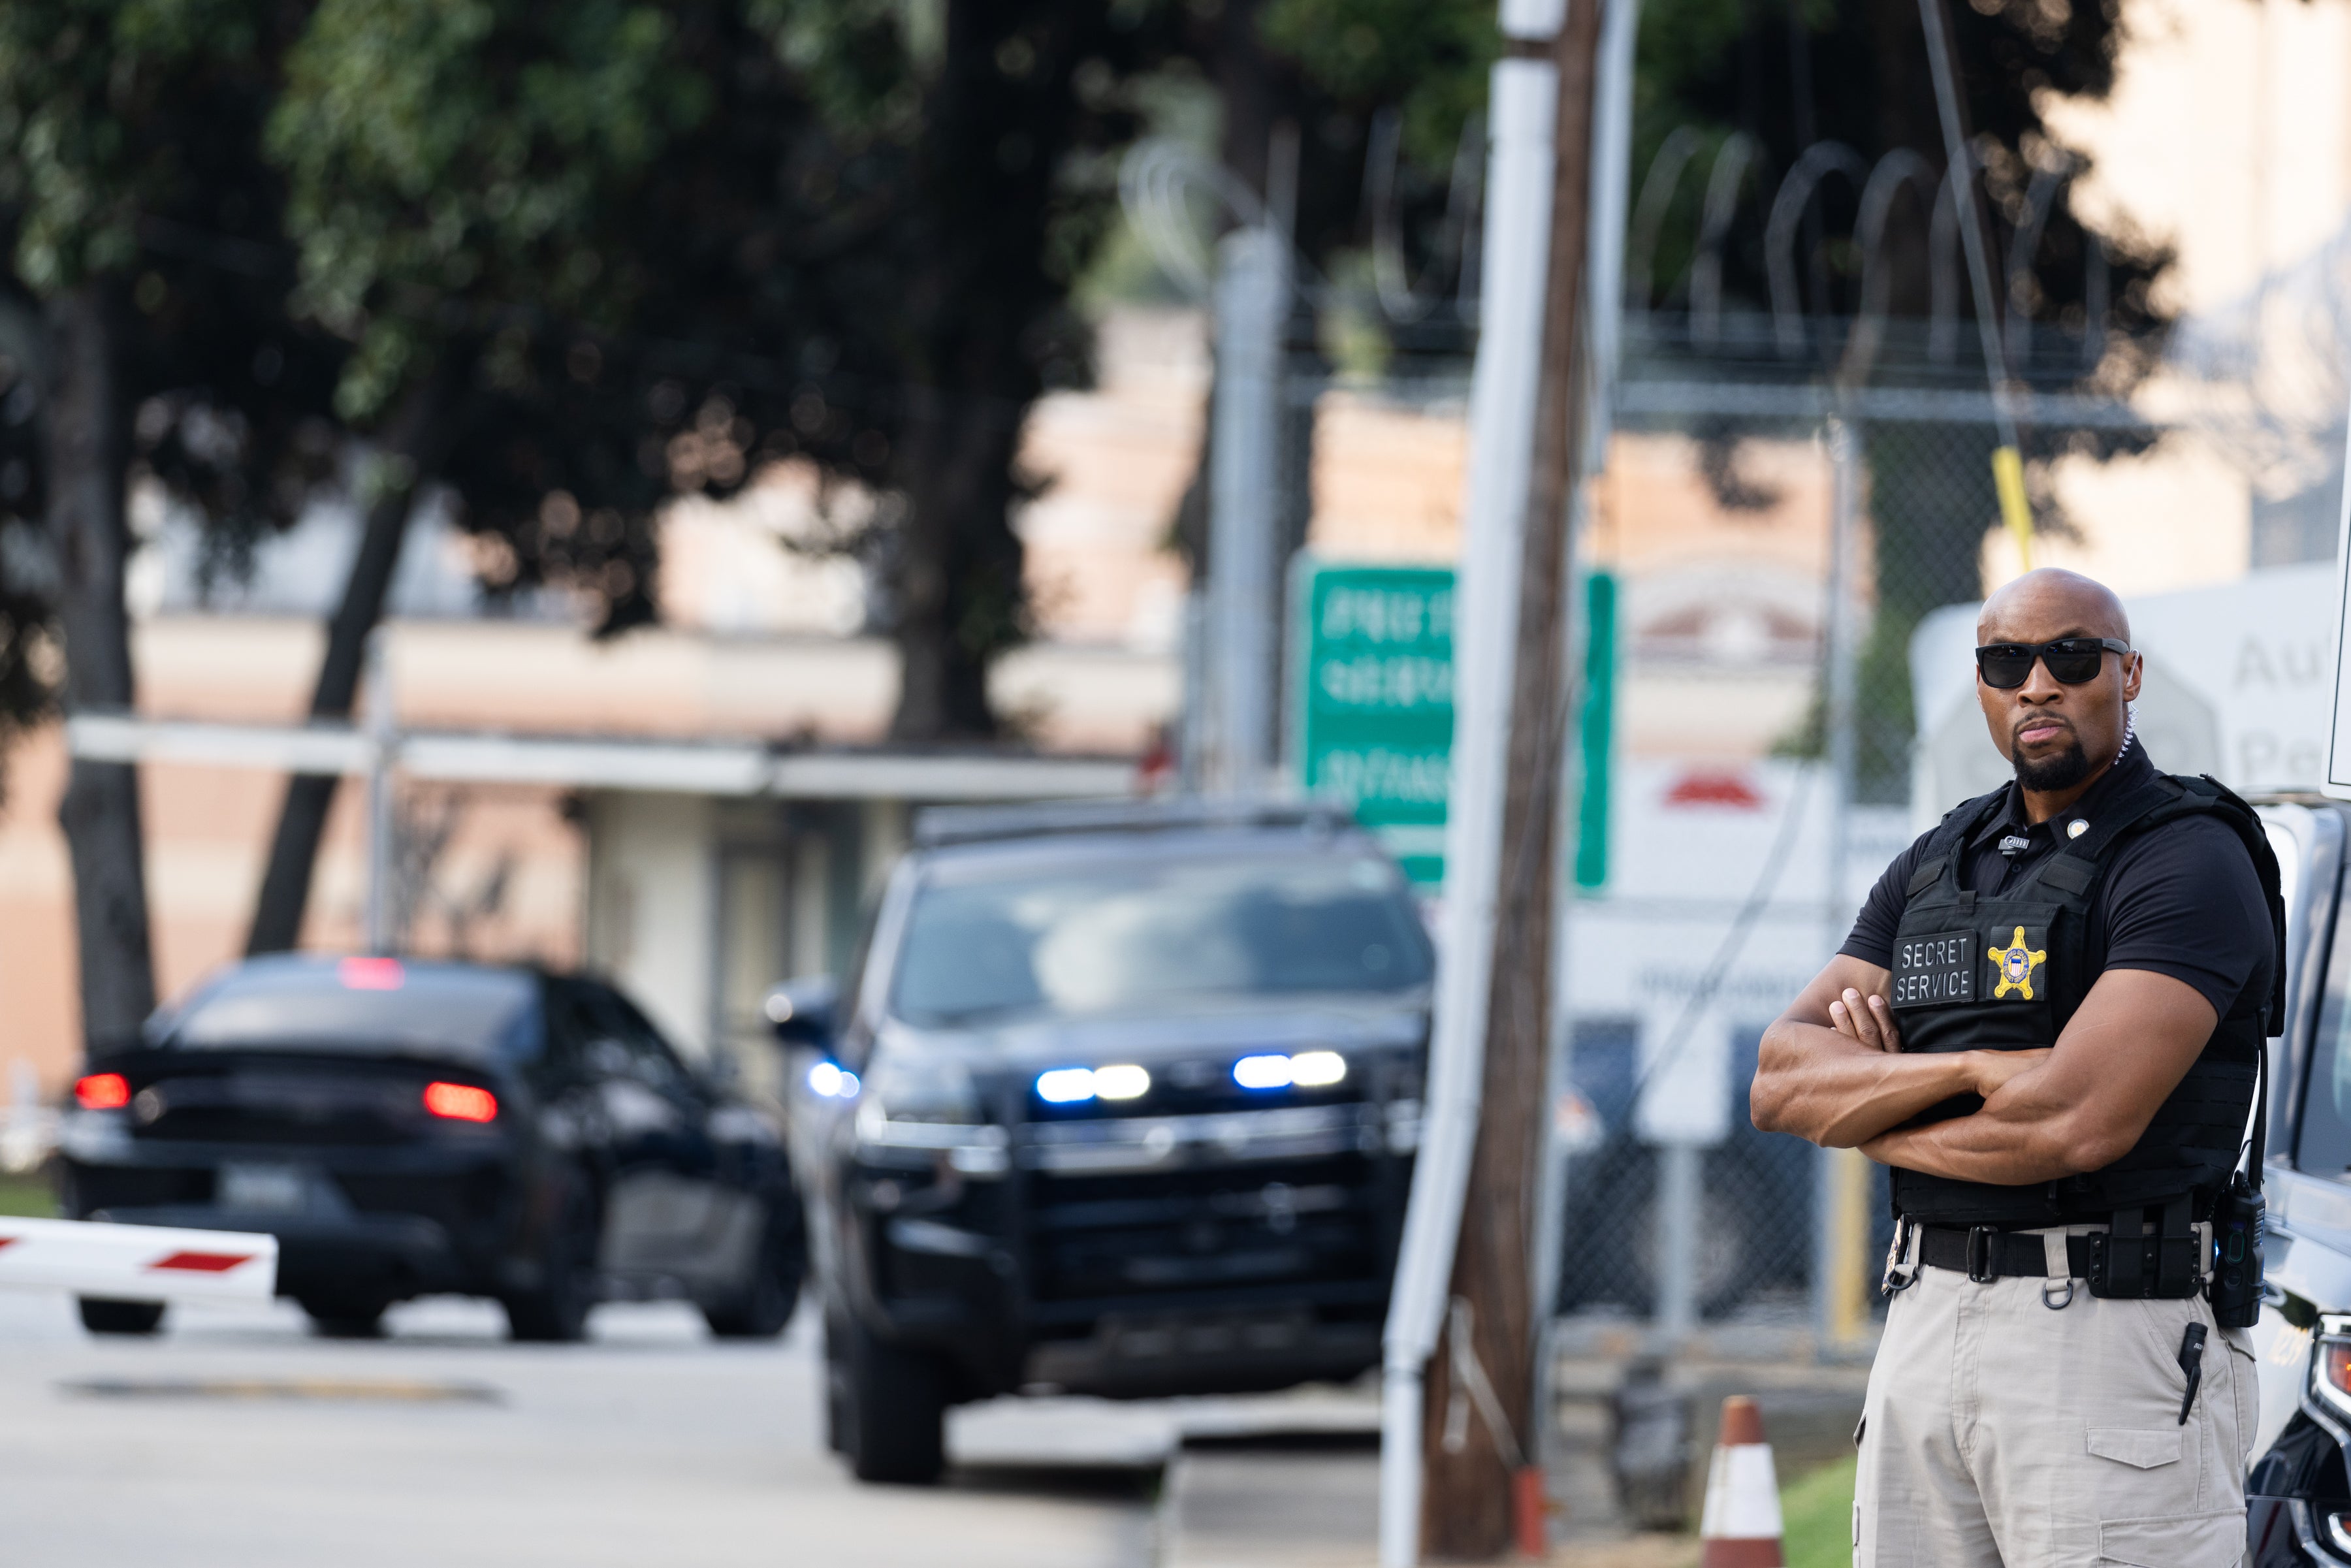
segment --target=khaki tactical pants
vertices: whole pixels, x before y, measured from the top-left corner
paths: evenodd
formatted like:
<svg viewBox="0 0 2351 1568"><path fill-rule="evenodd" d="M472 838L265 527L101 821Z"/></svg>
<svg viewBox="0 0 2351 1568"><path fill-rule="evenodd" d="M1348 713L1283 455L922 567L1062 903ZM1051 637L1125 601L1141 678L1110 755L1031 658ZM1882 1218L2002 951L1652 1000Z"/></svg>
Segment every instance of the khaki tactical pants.
<svg viewBox="0 0 2351 1568"><path fill-rule="evenodd" d="M1853 1533L1855 1568L2231 1568L2243 1555L2246 1539L2243 1480L2257 1416L2252 1354L2244 1331L2217 1329L2205 1300L2095 1300L2079 1280L2064 1301L2064 1231L2047 1231L2056 1279L2011 1278L1978 1284L1959 1271L1905 1264L1917 1281L1893 1297L1865 1396ZM2179 1419L2188 1378L2178 1362L2187 1324L2206 1325L2201 1384L2184 1426Z"/></svg>

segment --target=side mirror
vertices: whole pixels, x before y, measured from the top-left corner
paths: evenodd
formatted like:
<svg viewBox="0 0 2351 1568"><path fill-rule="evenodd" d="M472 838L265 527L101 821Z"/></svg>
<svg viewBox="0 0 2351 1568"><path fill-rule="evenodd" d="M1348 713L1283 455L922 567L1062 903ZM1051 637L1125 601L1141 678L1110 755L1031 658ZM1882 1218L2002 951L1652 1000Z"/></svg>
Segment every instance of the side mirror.
<svg viewBox="0 0 2351 1568"><path fill-rule="evenodd" d="M831 976L817 975L793 979L773 988L763 1007L779 1041L787 1045L809 1045L822 1049L829 1046L836 1030L840 987Z"/></svg>

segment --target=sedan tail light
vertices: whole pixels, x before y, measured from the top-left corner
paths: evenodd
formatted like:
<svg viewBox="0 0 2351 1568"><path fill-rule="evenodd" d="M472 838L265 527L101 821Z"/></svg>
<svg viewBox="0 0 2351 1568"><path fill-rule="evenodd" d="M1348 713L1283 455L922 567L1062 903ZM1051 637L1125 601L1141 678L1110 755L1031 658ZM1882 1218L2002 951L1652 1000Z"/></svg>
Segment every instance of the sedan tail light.
<svg viewBox="0 0 2351 1568"><path fill-rule="evenodd" d="M427 1085L423 1092L423 1105L432 1114L440 1118L475 1123L489 1123L497 1115L497 1100L489 1091L473 1086L445 1082L435 1082Z"/></svg>
<svg viewBox="0 0 2351 1568"><path fill-rule="evenodd" d="M105 1072L83 1076L77 1081L74 1091L76 1103L85 1110L114 1110L129 1104L131 1092L127 1080L121 1073Z"/></svg>

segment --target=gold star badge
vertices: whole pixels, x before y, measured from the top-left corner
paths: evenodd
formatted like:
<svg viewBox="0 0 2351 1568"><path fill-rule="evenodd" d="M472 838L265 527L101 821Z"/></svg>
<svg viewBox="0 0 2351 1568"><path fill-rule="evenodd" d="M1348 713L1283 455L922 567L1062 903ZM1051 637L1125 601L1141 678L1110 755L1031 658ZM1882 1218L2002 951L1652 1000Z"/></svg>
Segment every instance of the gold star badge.
<svg viewBox="0 0 2351 1568"><path fill-rule="evenodd" d="M2023 926L2015 926L2011 945L2004 948L1993 946L1987 954L1999 968L2000 977L1994 990L1995 998L2004 998L2011 989L2018 991L2024 1001L2033 1000L2032 979L2034 969L2045 962L2046 951L2028 949Z"/></svg>

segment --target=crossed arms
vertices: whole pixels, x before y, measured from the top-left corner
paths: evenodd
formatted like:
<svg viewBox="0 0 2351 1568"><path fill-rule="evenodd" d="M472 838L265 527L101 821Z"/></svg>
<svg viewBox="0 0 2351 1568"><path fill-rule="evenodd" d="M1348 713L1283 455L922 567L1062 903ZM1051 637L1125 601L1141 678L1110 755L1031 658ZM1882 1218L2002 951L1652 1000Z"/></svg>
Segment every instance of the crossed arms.
<svg viewBox="0 0 2351 1568"><path fill-rule="evenodd" d="M1857 1147L1879 1163L1946 1177L2005 1185L2032 1184L2102 1168L2127 1153L2199 1055L2218 1023L2213 1007L2193 986L2151 970L2109 969L2101 976L2050 1050L1904 1054L1886 995L1889 970L1841 954L1821 972L1762 1038L1750 1098L1750 1115L1758 1129L1792 1134L1824 1146ZM1903 1124L1952 1096L1971 1093L1985 1101L1976 1113L1920 1126Z"/></svg>

